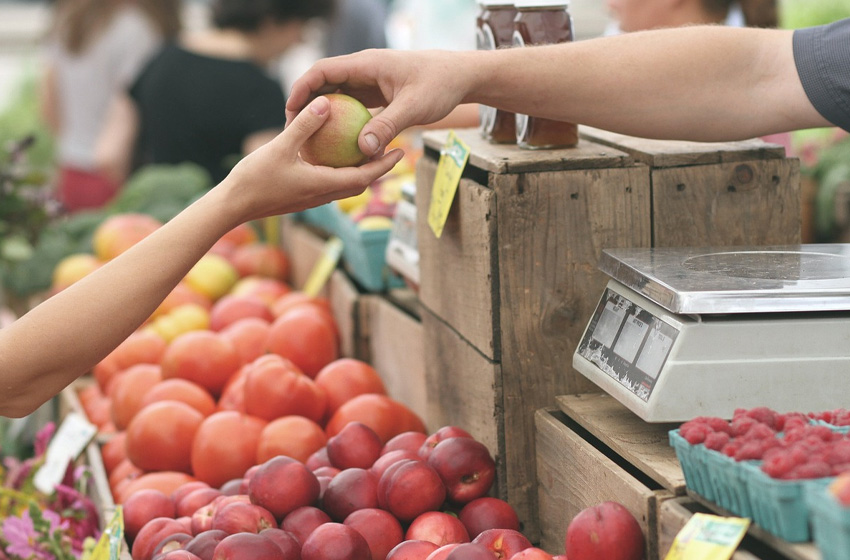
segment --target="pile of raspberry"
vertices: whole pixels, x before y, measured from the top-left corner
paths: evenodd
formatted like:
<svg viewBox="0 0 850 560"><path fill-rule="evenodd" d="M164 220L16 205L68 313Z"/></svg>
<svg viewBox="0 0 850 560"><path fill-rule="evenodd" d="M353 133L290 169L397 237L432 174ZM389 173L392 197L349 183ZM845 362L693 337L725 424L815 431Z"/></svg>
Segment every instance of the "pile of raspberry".
<svg viewBox="0 0 850 560"><path fill-rule="evenodd" d="M707 448L724 454L738 461L761 461L761 469L772 478L788 480L808 479L835 476L850 469L850 440L847 436L824 425L816 425L809 421L816 416L799 413L778 413L766 407L736 410L731 421L713 417L698 417L683 424L679 429L679 434L692 445L702 444ZM828 413L831 419L837 416L833 413ZM846 419L850 424L850 416L841 416Z"/></svg>

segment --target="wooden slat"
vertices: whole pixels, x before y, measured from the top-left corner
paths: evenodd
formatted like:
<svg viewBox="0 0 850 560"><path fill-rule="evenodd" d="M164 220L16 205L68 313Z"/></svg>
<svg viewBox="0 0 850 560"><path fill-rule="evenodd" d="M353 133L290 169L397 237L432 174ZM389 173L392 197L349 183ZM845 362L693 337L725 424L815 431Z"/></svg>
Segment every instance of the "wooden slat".
<svg viewBox="0 0 850 560"><path fill-rule="evenodd" d="M504 497L510 496L505 488L504 448L501 373L499 365L482 354L422 304L425 365L428 401L427 423L438 428L447 425L455 425L463 428L488 447L496 459L497 466L499 494ZM526 518L531 512L526 510L517 512L521 517Z"/></svg>
<svg viewBox="0 0 850 560"><path fill-rule="evenodd" d="M470 154L468 165L492 173L512 173L568 170L573 169L603 169L621 167L629 167L633 165L633 159L626 153L608 146L582 139L576 147L567 149L525 150L509 144L491 144L482 138L477 129L461 129L455 131L458 137L470 147ZM449 130L435 130L423 133L423 140L426 147L438 151L444 146L448 137Z"/></svg>
<svg viewBox="0 0 850 560"><path fill-rule="evenodd" d="M359 299L366 296L361 295L357 288L344 272L336 269L332 274L328 282L326 293L339 332L340 352L341 357L357 357L361 352L360 348L362 344L358 322L359 306Z"/></svg>
<svg viewBox="0 0 850 560"><path fill-rule="evenodd" d="M392 398L405 404L421 417L427 423L431 422L428 416L428 398L425 366L426 362L424 351L424 335L422 323L386 299L372 296L369 300L368 322L371 363L381 376L388 393ZM436 430L440 426L428 425L430 431Z"/></svg>
<svg viewBox="0 0 850 560"><path fill-rule="evenodd" d="M558 408L574 421L665 488L678 495L684 494L686 486L684 476L674 450L669 443L668 431L676 428L679 424L652 424L645 422L607 393L592 393L561 396L556 398Z"/></svg>
<svg viewBox="0 0 850 560"><path fill-rule="evenodd" d="M291 216L284 216L281 222L281 245L290 257L291 268L290 275L290 284L300 290L305 284L317 261L321 257L325 241L316 231L296 221Z"/></svg>
<svg viewBox="0 0 850 560"><path fill-rule="evenodd" d="M613 147L630 155L636 160L654 168L661 168L703 164L785 158L785 148L780 145L767 143L759 139L755 139L733 142L714 142L710 143L647 139L620 134L589 127L582 126L579 130L581 137L589 141Z"/></svg>
<svg viewBox="0 0 850 560"><path fill-rule="evenodd" d="M564 550L564 539L569 522L582 510L608 500L619 502L635 517L644 533L647 547L646 558L657 559L657 511L659 503L673 496L668 491L650 489L574 432L559 419L557 411L541 409L535 413L537 448L537 463L539 503L540 541L541 548L550 552L562 554Z"/></svg>
<svg viewBox="0 0 850 560"><path fill-rule="evenodd" d="M460 183L456 197L441 237L436 238L428 223L428 190L422 189L418 192L417 217L417 232L420 257L420 298L423 304L449 323L463 336L490 359L498 360L499 352L495 330L498 326L498 308L496 276L498 266L495 253L496 228L494 191L464 178ZM417 164L417 185L429 185L433 183L437 165L436 161L422 157Z"/></svg>
<svg viewBox="0 0 850 560"><path fill-rule="evenodd" d="M801 238L801 208L799 164L798 160L772 159L710 165L702 165L652 170L653 206L653 246L663 247L690 246L778 245L799 243Z"/></svg>

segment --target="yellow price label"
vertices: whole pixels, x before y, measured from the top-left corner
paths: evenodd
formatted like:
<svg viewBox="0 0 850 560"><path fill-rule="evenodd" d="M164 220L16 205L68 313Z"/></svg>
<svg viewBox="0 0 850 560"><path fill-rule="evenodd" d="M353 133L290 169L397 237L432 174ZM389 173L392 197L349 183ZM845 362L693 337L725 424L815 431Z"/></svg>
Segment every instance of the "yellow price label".
<svg viewBox="0 0 850 560"><path fill-rule="evenodd" d="M104 530L92 551L89 560L119 560L123 540L124 528L123 514L121 506L117 506L112 518Z"/></svg>
<svg viewBox="0 0 850 560"><path fill-rule="evenodd" d="M677 535L667 555L664 560L729 560L736 550L747 531L750 523L750 519L733 517L723 517L699 513L695 513Z"/></svg>
<svg viewBox="0 0 850 560"><path fill-rule="evenodd" d="M342 240L334 236L327 240L321 256L314 266L304 286L302 291L312 297L317 296L324 286L335 268L342 254L343 244Z"/></svg>
<svg viewBox="0 0 850 560"><path fill-rule="evenodd" d="M428 223L437 238L441 237L453 201L456 193L463 170L468 160L470 150L468 146L455 135L454 131L450 131L446 144L441 151L435 178L432 189L428 217Z"/></svg>

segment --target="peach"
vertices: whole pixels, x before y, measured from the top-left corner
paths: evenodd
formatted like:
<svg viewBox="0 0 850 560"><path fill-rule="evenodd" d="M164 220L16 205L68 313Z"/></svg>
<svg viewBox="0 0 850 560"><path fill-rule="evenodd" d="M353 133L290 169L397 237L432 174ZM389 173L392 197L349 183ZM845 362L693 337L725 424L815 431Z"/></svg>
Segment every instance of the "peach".
<svg viewBox="0 0 850 560"><path fill-rule="evenodd" d="M416 452L420 449L427 439L428 435L421 432L409 431L397 435L391 438L382 448L381 455L397 450L407 450Z"/></svg>
<svg viewBox="0 0 850 560"><path fill-rule="evenodd" d="M644 537L636 518L622 505L611 500L581 510L568 524L565 539L565 554L571 560L588 560L602 558L610 560L640 560L644 557L645 545Z"/></svg>
<svg viewBox="0 0 850 560"><path fill-rule="evenodd" d="M272 513L279 523L289 513L299 507L312 505L317 502L320 490L319 482L314 474L302 463L286 456L278 456L267 461L260 466L250 479L248 486L248 494L252 503L262 506Z"/></svg>
<svg viewBox="0 0 850 560"><path fill-rule="evenodd" d="M415 518L410 524L405 535L405 540L422 540L432 542L439 546L455 543L463 543L470 542L470 537L465 527L455 516L441 511L428 511Z"/></svg>
<svg viewBox="0 0 850 560"><path fill-rule="evenodd" d="M435 469L445 485L449 499L458 504L465 504L475 499L486 495L490 489L495 478L496 470L495 462L486 446L482 443L474 439L465 437L451 437L438 443L431 451L427 458L427 463Z"/></svg>
<svg viewBox="0 0 850 560"><path fill-rule="evenodd" d="M143 489L136 492L126 500L123 506L125 533L128 543L132 544L136 536L143 526L153 519L161 517L175 518L175 505L169 496L159 490L153 489Z"/></svg>
<svg viewBox="0 0 850 560"><path fill-rule="evenodd" d="M379 437L375 431L367 425L360 422L348 422L340 432L328 439L327 444L327 454L332 466L341 469L356 468L369 469L379 457L383 446Z"/></svg>
<svg viewBox="0 0 850 560"><path fill-rule="evenodd" d="M433 449L443 440L454 437L460 437L473 438L468 432L461 427L451 426L444 426L440 428L426 437L419 449L419 454L423 459L427 459Z"/></svg>
<svg viewBox="0 0 850 560"><path fill-rule="evenodd" d="M152 560L154 549L166 538L172 535L185 532L183 523L172 518L168 517L159 517L151 520L140 529L132 545L131 552L133 560Z"/></svg>
<svg viewBox="0 0 850 560"><path fill-rule="evenodd" d="M214 512L212 519L212 529L224 531L231 535L242 532L257 533L268 527L277 527L277 523L273 515L267 510L257 505L244 503L232 503Z"/></svg>
<svg viewBox="0 0 850 560"><path fill-rule="evenodd" d="M301 554L301 560L326 560L330 558L337 560L371 560L372 556L366 539L354 528L338 523L324 523L312 532L303 544Z"/></svg>
<svg viewBox="0 0 850 560"><path fill-rule="evenodd" d="M403 530L399 521L390 513L384 510L375 508L364 508L353 512L344 519L343 524L351 527L358 531L366 540L372 555L372 560L385 560L389 552L403 540Z"/></svg>
<svg viewBox="0 0 850 560"><path fill-rule="evenodd" d="M497 498L484 496L471 501L464 506L457 516L467 529L473 539L485 530L499 528L520 531L520 524L517 513L512 506L505 501Z"/></svg>
<svg viewBox="0 0 850 560"><path fill-rule="evenodd" d="M391 512L403 522L408 522L427 511L437 510L444 502L446 495L446 490L438 473L425 462L412 460L402 460L390 465L379 480L378 489L378 499L380 507Z"/></svg>
<svg viewBox="0 0 850 560"><path fill-rule="evenodd" d="M228 536L224 531L216 530L209 530L196 534L192 540L184 544L184 550L194 554L203 560L212 560L214 550L219 542Z"/></svg>
<svg viewBox="0 0 850 560"><path fill-rule="evenodd" d="M366 508L374 508L378 506L377 490L378 486L378 481L370 471L360 468L349 468L342 471L331 479L322 499L323 509L330 515L333 520L341 522L354 511Z"/></svg>
<svg viewBox="0 0 850 560"><path fill-rule="evenodd" d="M405 540L391 550L387 555L385 560L426 560L430 554L438 549L438 545L428 541L416 540Z"/></svg>
<svg viewBox="0 0 850 560"><path fill-rule="evenodd" d="M300 557L301 544L297 537L291 533L278 528L269 528L261 530L259 534L275 543L280 548L283 553L284 560L288 560Z"/></svg>
<svg viewBox="0 0 850 560"><path fill-rule="evenodd" d="M302 506L294 510L285 516L280 525L280 528L294 535L300 543L304 543L309 536L315 529L321 525L332 521L331 517L323 510L313 506Z"/></svg>
<svg viewBox="0 0 850 560"><path fill-rule="evenodd" d="M242 560L248 558L252 560L285 560L282 549L274 541L258 534L243 532L229 535L219 542L214 551L213 560Z"/></svg>
<svg viewBox="0 0 850 560"><path fill-rule="evenodd" d="M533 545L523 534L518 531L510 529L488 529L477 536L472 542L477 544L481 544L491 551L494 556L499 559L507 560L511 558L517 553Z"/></svg>

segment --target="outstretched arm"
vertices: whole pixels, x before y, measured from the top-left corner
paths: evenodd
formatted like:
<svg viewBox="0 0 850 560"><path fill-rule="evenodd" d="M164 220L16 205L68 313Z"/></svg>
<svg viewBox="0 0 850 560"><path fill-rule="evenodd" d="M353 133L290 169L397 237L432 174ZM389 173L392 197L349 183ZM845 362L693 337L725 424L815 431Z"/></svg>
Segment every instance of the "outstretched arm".
<svg viewBox="0 0 850 560"><path fill-rule="evenodd" d="M8 327L0 330L0 415L20 417L31 412L97 363L144 322L173 288L220 237L240 223L273 215L296 211L359 193L373 181L391 169L402 155L398 150L356 168L335 169L310 166L298 157L299 146L327 119L329 103L322 98L315 101L273 140L243 159L222 182L162 227L126 252L35 308Z"/></svg>
<svg viewBox="0 0 850 560"><path fill-rule="evenodd" d="M645 137L706 141L735 140L789 130L830 125L808 101L797 74L792 47L792 31L712 26L695 26L627 34L557 45L488 51L451 52L443 51L371 51L320 61L294 84L287 104L289 118L315 95L339 89L363 100L369 107L386 106L362 131L359 144L365 153L379 153L396 134L410 126L431 123L443 117L461 102L481 103L512 111L585 124L621 133Z"/></svg>

